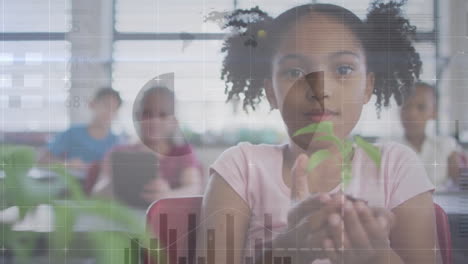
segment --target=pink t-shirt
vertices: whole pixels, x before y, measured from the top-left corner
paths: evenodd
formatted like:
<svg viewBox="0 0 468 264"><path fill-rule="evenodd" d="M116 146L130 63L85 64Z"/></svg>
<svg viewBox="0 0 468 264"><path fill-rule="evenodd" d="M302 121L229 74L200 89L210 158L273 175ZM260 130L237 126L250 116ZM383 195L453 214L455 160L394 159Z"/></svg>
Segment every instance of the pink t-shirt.
<svg viewBox="0 0 468 264"><path fill-rule="evenodd" d="M287 214L291 204L291 190L287 187L282 178L283 154L284 145L253 145L249 143L241 143L225 151L210 168L210 172L216 171L250 207L252 215L247 236L246 255L253 253L253 248L255 244L255 240L264 239L265 227L265 215L271 216L273 235L287 228ZM375 206L392 209L409 199L423 192L431 191L435 188L428 179L424 168L419 161L417 155L410 149L403 145L395 143L386 143L377 146L381 149L382 158L380 170L361 148L356 149L352 163L352 179L345 192L355 197L362 199L368 202L370 206ZM316 261L313 263L330 263L327 261ZM340 190L338 185L332 192Z"/></svg>

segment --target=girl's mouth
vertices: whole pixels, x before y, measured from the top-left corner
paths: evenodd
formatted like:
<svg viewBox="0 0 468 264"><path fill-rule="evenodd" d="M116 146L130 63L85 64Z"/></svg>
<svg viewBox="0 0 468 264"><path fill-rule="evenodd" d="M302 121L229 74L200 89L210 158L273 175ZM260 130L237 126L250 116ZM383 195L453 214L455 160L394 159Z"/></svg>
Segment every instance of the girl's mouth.
<svg viewBox="0 0 468 264"><path fill-rule="evenodd" d="M316 110L304 113L307 119L313 122L329 121L339 114L338 113L338 112L326 109L327 110L322 111L320 110Z"/></svg>

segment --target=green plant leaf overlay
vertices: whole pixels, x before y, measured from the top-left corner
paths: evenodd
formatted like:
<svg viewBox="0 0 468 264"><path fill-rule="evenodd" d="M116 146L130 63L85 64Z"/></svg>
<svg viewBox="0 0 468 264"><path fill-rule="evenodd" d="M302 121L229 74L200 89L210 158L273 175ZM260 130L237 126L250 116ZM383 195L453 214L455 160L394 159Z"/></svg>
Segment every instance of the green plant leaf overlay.
<svg viewBox="0 0 468 264"><path fill-rule="evenodd" d="M310 157L308 161L307 171L310 172L322 162L331 156L331 154L328 150L324 149L323 149L313 153Z"/></svg>
<svg viewBox="0 0 468 264"><path fill-rule="evenodd" d="M377 166L379 168L380 168L381 160L381 154L379 148L378 148L372 144L366 141L360 137L359 136L355 136L355 141L357 145L363 149L366 153L374 162Z"/></svg>
<svg viewBox="0 0 468 264"><path fill-rule="evenodd" d="M343 148L340 150L344 163L349 163L350 161L351 155L353 148L353 142L350 140L345 140L343 143Z"/></svg>
<svg viewBox="0 0 468 264"><path fill-rule="evenodd" d="M349 184L352 178L352 173L351 166L345 166L342 171L342 182L345 189Z"/></svg>
<svg viewBox="0 0 468 264"><path fill-rule="evenodd" d="M315 133L317 132L324 133L328 135L332 135L333 133L333 123L329 121L324 121L326 122L313 123L307 126L300 129L294 133L293 137L305 134Z"/></svg>
<svg viewBox="0 0 468 264"><path fill-rule="evenodd" d="M73 237L73 228L75 224L76 218L76 214L72 207L66 203L61 204L57 202L54 202L54 214L55 218L54 225L55 230L51 234L51 240L53 248L59 249L64 248L69 248L70 243Z"/></svg>
<svg viewBox="0 0 468 264"><path fill-rule="evenodd" d="M26 189L26 176L28 171L33 167L35 160L35 153L33 149L29 147L19 146L15 147L7 146L1 146L0 149L1 164L5 174L5 178L0 181L3 202L2 205L2 209L12 206L19 205L23 206L18 206L20 217L24 217L28 209L29 209L35 205L30 202L33 201Z"/></svg>
<svg viewBox="0 0 468 264"><path fill-rule="evenodd" d="M109 263L124 264L123 252L125 248L129 247L129 239L135 237L140 238L143 246L147 248L150 236L141 220L135 216L131 210L115 202L88 199L84 194L78 181L68 173L64 165L51 164L50 169L58 174L58 179L69 192L69 197L74 205L70 206L55 200L56 196L49 193L53 186L49 183L36 184L31 187L27 173L34 166L36 153L31 147L0 145L0 170L4 171L5 177L0 180L0 196L2 203L0 210L13 206L19 205L20 219L23 219L27 211L42 203L52 204L55 214L55 230L50 235L52 248L59 249L68 247L76 236L73 229L77 216L82 213L95 215L115 222L117 226L121 226L128 232L90 232L91 240L99 250L93 253L100 263ZM32 263L31 257L39 237L37 232L12 232L12 224L0 224L3 231L1 241L3 246L12 250L18 263ZM68 251L55 250L51 256L60 261L52 263L64 263ZM164 251L152 252L164 255Z"/></svg>
<svg viewBox="0 0 468 264"><path fill-rule="evenodd" d="M70 199L73 200L86 200L85 194L84 193L77 179L69 173L63 164L53 164L50 169L54 172L58 174L60 176L61 180L67 187L69 194Z"/></svg>
<svg viewBox="0 0 468 264"><path fill-rule="evenodd" d="M40 233L27 231L23 231L21 232L15 232L14 236L12 236L12 241L8 241L14 251L15 255L15 259L14 263L23 264L27 264L32 263L31 260L34 250L37 245L39 238Z"/></svg>
<svg viewBox="0 0 468 264"><path fill-rule="evenodd" d="M132 261L129 262L125 261L124 252L125 248L130 248L130 238L117 233L109 232L92 232L88 235L92 238L92 242L95 248L99 248L99 252L96 256L96 263L104 263L121 264L132 263ZM140 252L131 252L134 254ZM140 246L144 247L143 245Z"/></svg>
<svg viewBox="0 0 468 264"><path fill-rule="evenodd" d="M329 141L335 143L340 150L342 150L344 146L343 142L337 137L333 135L323 135L325 136L321 136L314 139L316 140L323 141Z"/></svg>

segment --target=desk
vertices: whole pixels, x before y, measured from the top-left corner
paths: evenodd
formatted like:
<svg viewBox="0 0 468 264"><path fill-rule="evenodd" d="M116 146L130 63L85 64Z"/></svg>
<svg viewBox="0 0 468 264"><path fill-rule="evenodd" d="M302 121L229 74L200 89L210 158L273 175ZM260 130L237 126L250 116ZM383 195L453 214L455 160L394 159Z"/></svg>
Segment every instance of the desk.
<svg viewBox="0 0 468 264"><path fill-rule="evenodd" d="M459 192L457 193L435 193L433 196L434 201L444 209L448 215L451 232L454 264L466 264L468 259L468 192Z"/></svg>

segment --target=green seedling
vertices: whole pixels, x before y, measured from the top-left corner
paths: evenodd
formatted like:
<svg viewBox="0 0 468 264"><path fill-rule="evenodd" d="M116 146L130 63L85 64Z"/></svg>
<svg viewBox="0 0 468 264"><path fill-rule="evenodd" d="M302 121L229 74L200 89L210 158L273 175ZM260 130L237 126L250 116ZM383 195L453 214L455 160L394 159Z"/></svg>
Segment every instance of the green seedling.
<svg viewBox="0 0 468 264"><path fill-rule="evenodd" d="M337 146L343 161L341 168L341 178L344 190L348 186L352 178L352 167L353 145L356 145L365 151L365 152L376 165L379 169L381 162L381 155L380 151L377 147L358 136L356 136L352 139L341 139L334 135L333 122L327 121L323 121L325 122L313 123L296 131L293 136L294 137L306 134L313 134L318 133L321 135L314 139L314 140L331 142ZM315 152L309 157L307 171L310 172L324 161L331 157L330 151L326 149L322 149Z"/></svg>

